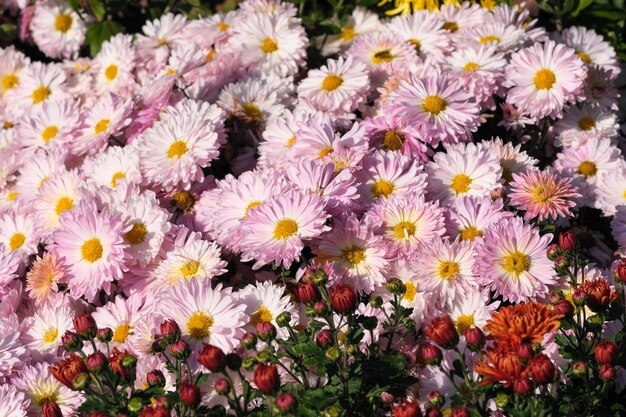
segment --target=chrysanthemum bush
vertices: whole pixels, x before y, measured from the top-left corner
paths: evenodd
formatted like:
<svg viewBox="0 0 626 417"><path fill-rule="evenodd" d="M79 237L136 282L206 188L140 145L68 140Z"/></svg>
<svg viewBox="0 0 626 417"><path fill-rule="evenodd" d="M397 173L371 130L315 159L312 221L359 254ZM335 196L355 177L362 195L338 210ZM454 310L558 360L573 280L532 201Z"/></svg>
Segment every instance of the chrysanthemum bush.
<svg viewBox="0 0 626 417"><path fill-rule="evenodd" d="M626 163L622 153L624 131L618 103L620 66L613 48L596 31L575 25L553 33L537 25L524 6L460 3L420 11L418 2L397 1L386 9L334 4L330 16L313 14L309 2L246 0L233 11L193 19L182 13L168 13L146 24L139 35L116 34L84 58L99 2L39 1L22 10L22 42L0 51L0 417L325 416L625 416L626 352L624 338L626 267ZM413 12L386 18L384 10ZM13 11L27 6L11 0Z"/></svg>

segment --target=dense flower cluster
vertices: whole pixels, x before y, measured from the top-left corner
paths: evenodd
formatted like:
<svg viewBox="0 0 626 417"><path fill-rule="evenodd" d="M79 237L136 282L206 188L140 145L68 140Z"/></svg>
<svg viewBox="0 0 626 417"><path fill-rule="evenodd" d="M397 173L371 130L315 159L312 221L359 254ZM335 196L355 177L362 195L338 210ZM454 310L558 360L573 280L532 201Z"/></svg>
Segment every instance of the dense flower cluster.
<svg viewBox="0 0 626 417"><path fill-rule="evenodd" d="M145 25L140 35L117 34L104 43L94 59L79 57L89 22L64 0L43 0L23 10L23 36L54 61L36 62L11 45L0 51L0 416L110 416L118 405L93 399L124 386L123 408L139 416L247 414L248 410L293 413L317 402L330 415L385 411L397 416L438 416L448 406L452 416L501 415L522 404L539 407L526 393L548 398L576 386L576 377L596 387L585 394L607 399L626 384L623 336L626 239L626 169L615 82L621 70L613 50L595 31L575 26L553 34L536 25L525 8L464 3L387 18L358 6L336 36L309 37L294 5L278 0L246 0L234 11L193 20L170 12ZM395 374L371 382L364 369L375 361ZM354 388L340 369L353 369L363 364L360 388ZM309 47L326 61L318 67L306 68ZM396 2L398 13L416 2ZM23 9L22 1L9 1L11 7Z"/></svg>

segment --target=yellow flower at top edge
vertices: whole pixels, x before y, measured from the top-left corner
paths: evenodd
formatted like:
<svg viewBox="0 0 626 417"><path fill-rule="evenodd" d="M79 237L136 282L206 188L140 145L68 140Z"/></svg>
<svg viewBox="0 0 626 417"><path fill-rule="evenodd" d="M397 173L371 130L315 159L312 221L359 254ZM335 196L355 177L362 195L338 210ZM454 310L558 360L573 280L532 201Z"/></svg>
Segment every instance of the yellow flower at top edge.
<svg viewBox="0 0 626 417"><path fill-rule="evenodd" d="M440 4L460 6L462 1L458 0L442 0L444 1L436 0L381 0L378 4L379 7L386 5L387 3L394 2L394 8L385 12L388 15L395 15L399 14L406 15L418 10L423 10L425 9L430 11L439 10ZM480 0L480 5L491 12L497 3L495 0ZM472 3L476 3L476 1L472 1Z"/></svg>

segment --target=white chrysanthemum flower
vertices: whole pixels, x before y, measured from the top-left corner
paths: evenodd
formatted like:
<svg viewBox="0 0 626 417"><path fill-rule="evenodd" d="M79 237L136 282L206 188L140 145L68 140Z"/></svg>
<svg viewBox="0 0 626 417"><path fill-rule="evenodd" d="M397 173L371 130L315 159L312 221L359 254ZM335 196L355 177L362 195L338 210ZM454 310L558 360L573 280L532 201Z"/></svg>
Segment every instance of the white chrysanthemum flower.
<svg viewBox="0 0 626 417"><path fill-rule="evenodd" d="M15 330L19 328L19 321L16 314L10 312L0 319L0 382L1 386L5 386L4 382L7 378L15 376L18 371L30 360L30 352L20 340L20 332ZM0 250L0 272L4 273L2 266L2 253ZM2 410L3 403L0 401L0 410ZM10 303L6 299L2 302ZM0 278L0 288L2 283Z"/></svg>
<svg viewBox="0 0 626 417"><path fill-rule="evenodd" d="M5 93L19 85L21 81L21 76L23 71L30 61L21 51L16 50L14 46L10 46L0 50L0 98Z"/></svg>
<svg viewBox="0 0 626 417"><path fill-rule="evenodd" d="M4 384L0 386L0 414L4 417L26 417L27 415L26 411L29 403L25 400L24 393L18 391L12 384Z"/></svg>
<svg viewBox="0 0 626 417"><path fill-rule="evenodd" d="M48 150L55 147L60 147L73 140L75 132L80 124L80 115L77 103L73 100L62 100L64 101L46 102L29 117L23 119L16 127L17 131L20 136L23 146L32 152L38 148L44 148Z"/></svg>
<svg viewBox="0 0 626 417"><path fill-rule="evenodd" d="M617 206L626 205L626 163L622 159L619 168L610 172L605 173L599 177L596 183L597 189L597 199L595 203L596 208L600 208L605 216L611 216L615 214Z"/></svg>
<svg viewBox="0 0 626 417"><path fill-rule="evenodd" d="M86 177L96 185L115 189L118 185L118 181L124 181L128 184L141 184L141 174L139 171L139 157L136 148L129 146L124 147L110 147L104 152L97 154L97 156L84 164Z"/></svg>
<svg viewBox="0 0 626 417"><path fill-rule="evenodd" d="M83 182L76 171L64 171L46 180L41 187L37 196L34 202L34 208L38 219L45 232L49 232L59 227L59 220L61 215L65 212L72 209L86 194L82 187Z"/></svg>
<svg viewBox="0 0 626 417"><path fill-rule="evenodd" d="M404 16L397 16L390 20L386 25L386 29L402 37L402 39L412 44L420 58L427 59L432 62L441 62L445 57L449 48L450 41L447 31L442 28L443 22L439 14L430 12L425 10L416 10L411 14Z"/></svg>
<svg viewBox="0 0 626 417"><path fill-rule="evenodd" d="M23 344L28 347L31 351L36 352L40 355L50 354L54 357L58 355L59 349L62 345L62 336L68 330L73 329L72 321L74 314L70 306L71 300L66 296L59 294L53 299L36 310L34 316L26 319L22 324L22 334L20 338Z"/></svg>
<svg viewBox="0 0 626 417"><path fill-rule="evenodd" d="M36 224L34 216L25 214L16 213L14 214L8 213L0 218L0 244L3 244L9 250L26 257L33 254L37 253L40 239L39 229Z"/></svg>
<svg viewBox="0 0 626 417"><path fill-rule="evenodd" d="M589 105L583 105L582 107L572 106L565 110L563 118L556 122L554 128L557 135L556 145L560 145L566 147L578 147L587 140L591 138L604 139L611 139L618 135L619 130L619 126L616 114L610 111L605 111L599 107L593 107Z"/></svg>
<svg viewBox="0 0 626 417"><path fill-rule="evenodd" d="M579 174L584 176L586 182L592 184L596 184L599 178L606 174L618 171L624 162L622 158L619 148L611 143L611 140L607 139L590 138L576 148L566 147L562 152L557 155L553 165L556 170L566 172L574 175Z"/></svg>
<svg viewBox="0 0 626 417"><path fill-rule="evenodd" d="M134 332L134 328L135 322L139 320L144 311L144 300L140 294L135 293L128 298L116 297L115 300L101 307L97 308L93 315L98 328L109 328L113 331L112 346L116 346L121 349L126 347L130 337Z"/></svg>
<svg viewBox="0 0 626 417"><path fill-rule="evenodd" d="M354 39L360 35L376 31L382 28L380 20L377 14L363 7L356 6L341 29L341 33L337 35L326 35L316 38L316 43L321 49L322 56L328 56L344 50L352 43Z"/></svg>
<svg viewBox="0 0 626 417"><path fill-rule="evenodd" d="M131 92L131 88L135 86L135 80L133 72L135 65L136 53L132 43L132 35L119 34L104 42L100 51L94 59L93 62L92 70L95 75L95 82L96 90L99 94L103 94L107 92L115 92L125 95Z"/></svg>
<svg viewBox="0 0 626 417"><path fill-rule="evenodd" d="M240 117L263 124L281 117L285 111L285 108L278 96L267 84L265 80L255 79L250 79L245 81L230 84L223 88L219 96L218 104L229 114Z"/></svg>
<svg viewBox="0 0 626 417"><path fill-rule="evenodd" d="M539 161L531 156L525 151L521 151L521 144L514 145L510 142L505 143L497 136L496 138L488 141L483 141L478 144L491 154L498 158L502 169L502 178L506 185L513 180L513 173L518 174L523 173L530 169L535 169Z"/></svg>
<svg viewBox="0 0 626 417"><path fill-rule="evenodd" d="M253 330L255 325L261 322L268 322L273 324L278 330L278 336L284 338L288 336L287 330L276 323L276 319L281 313L286 312L291 314L291 319L290 324L293 325L298 322L298 313L289 296L285 292L285 288L275 285L269 281L265 281L254 285L248 285L237 293L240 302L246 306L246 313L250 320L248 329Z"/></svg>
<svg viewBox="0 0 626 417"><path fill-rule="evenodd" d="M499 300L489 304L490 297L488 292L474 290L466 293L450 307L450 316L458 331L462 335L471 327L477 327L482 328L491 317L492 312L496 310L500 304Z"/></svg>
<svg viewBox="0 0 626 417"><path fill-rule="evenodd" d="M40 62L34 62L26 67L22 74L20 83L6 94L6 100L14 104L17 107L11 111L17 114L20 114L27 110L39 107L45 102L50 101L58 101L68 96L66 85L66 75L61 65L57 64L44 64Z"/></svg>
<svg viewBox="0 0 626 417"><path fill-rule="evenodd" d="M82 45L85 38L86 28L85 19L73 11L69 3L59 0L51 0L49 1L36 4L34 14L29 27L36 45L50 58L75 58L78 54L79 50Z"/></svg>
<svg viewBox="0 0 626 417"><path fill-rule="evenodd" d="M62 149L56 149L48 153L44 149L40 149L20 167L20 175L17 179L15 186L15 191L19 194L22 201L27 202L36 200L38 192L44 184L50 179L61 173L67 172L65 166L66 152Z"/></svg>

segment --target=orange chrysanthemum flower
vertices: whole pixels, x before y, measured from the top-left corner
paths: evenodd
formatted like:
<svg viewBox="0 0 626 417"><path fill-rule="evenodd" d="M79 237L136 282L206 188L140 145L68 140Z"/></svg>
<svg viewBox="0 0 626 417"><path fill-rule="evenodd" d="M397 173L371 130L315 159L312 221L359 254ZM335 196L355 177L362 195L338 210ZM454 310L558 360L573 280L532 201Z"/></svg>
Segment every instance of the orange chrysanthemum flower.
<svg viewBox="0 0 626 417"><path fill-rule="evenodd" d="M560 325L559 320L563 315L555 315L549 306L535 302L527 302L502 308L493 314L484 329L499 341L509 341L514 344L527 343L541 343L545 334L558 329Z"/></svg>
<svg viewBox="0 0 626 417"><path fill-rule="evenodd" d="M486 353L484 357L486 361L478 360L474 368L475 372L484 377L479 385L486 385L498 382L503 383L505 387L509 387L514 381L522 376L524 370L524 366L521 362L519 356L516 351L514 343L505 340L496 344L490 349Z"/></svg>
<svg viewBox="0 0 626 417"><path fill-rule="evenodd" d="M588 306L592 311L597 312L608 307L611 302L616 300L619 298L617 294L610 286L607 281L602 278L595 278L597 279L587 280L578 288L588 296L587 301Z"/></svg>

